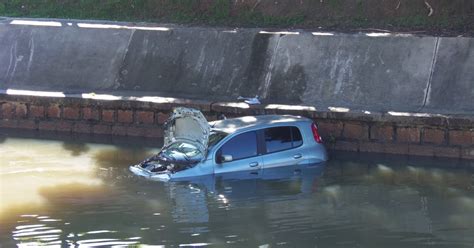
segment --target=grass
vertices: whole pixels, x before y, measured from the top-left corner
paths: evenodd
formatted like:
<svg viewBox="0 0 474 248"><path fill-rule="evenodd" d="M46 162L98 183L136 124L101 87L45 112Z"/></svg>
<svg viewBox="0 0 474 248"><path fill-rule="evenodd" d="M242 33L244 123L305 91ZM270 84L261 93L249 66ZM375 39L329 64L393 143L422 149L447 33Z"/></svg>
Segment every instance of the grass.
<svg viewBox="0 0 474 248"><path fill-rule="evenodd" d="M442 30L446 29L459 30L468 30L474 25L472 20L473 16L465 15L459 16L447 16L427 17L425 6L421 5L422 14L418 13L395 17L388 17L376 19L371 19L367 11L369 0L332 0L324 1L325 5L307 5L314 7L308 10L294 11L289 14L266 14L257 8L242 4L236 11L234 1L228 0L116 0L0 0L0 16L46 18L85 19L142 22L166 22L186 24L209 25L215 26L270 27L286 28L290 27L311 28L324 27L339 30L348 30L362 28L372 28L410 30ZM350 1L355 1L355 9L348 8ZM413 8L419 6L409 1Z"/></svg>
<svg viewBox="0 0 474 248"><path fill-rule="evenodd" d="M93 19L122 20L139 20L153 15L146 7L148 1L144 0L125 1L121 0L108 0L104 1L90 0L67 1L65 0L10 0L0 2L0 15L16 17L30 17L53 18Z"/></svg>
<svg viewBox="0 0 474 248"><path fill-rule="evenodd" d="M199 23L213 25L258 25L273 26L278 25L289 26L304 23L304 16L300 15L294 16L270 16L250 10L245 10L235 15L231 15L231 2L228 0L216 0L205 10L199 10L199 1L193 0L164 0L160 1L142 0L79 0L75 1L69 0L0 0L0 16L44 18L94 19L103 20L156 22L161 21L181 23Z"/></svg>

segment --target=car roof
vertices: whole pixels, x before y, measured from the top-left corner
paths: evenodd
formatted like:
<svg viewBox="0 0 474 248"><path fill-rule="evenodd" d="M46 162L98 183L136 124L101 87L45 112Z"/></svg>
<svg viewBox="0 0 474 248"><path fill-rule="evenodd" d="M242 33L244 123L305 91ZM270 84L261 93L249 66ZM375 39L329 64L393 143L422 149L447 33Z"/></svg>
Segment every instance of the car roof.
<svg viewBox="0 0 474 248"><path fill-rule="evenodd" d="M251 129L256 126L264 128L265 127L277 126L283 124L287 124L299 122L310 122L311 120L307 118L298 116L286 115L259 115L255 116L248 116L215 121L209 123L212 129L229 133L233 133L239 130L247 129Z"/></svg>

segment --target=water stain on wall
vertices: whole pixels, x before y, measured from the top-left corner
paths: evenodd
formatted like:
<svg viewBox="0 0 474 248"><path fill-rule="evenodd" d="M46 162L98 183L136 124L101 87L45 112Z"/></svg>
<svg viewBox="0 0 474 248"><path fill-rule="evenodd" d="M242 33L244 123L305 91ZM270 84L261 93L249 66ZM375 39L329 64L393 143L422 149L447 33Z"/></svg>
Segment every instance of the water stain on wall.
<svg viewBox="0 0 474 248"><path fill-rule="evenodd" d="M251 54L244 75L245 75L242 79L242 83L239 92L241 95L248 96L255 94L258 90L259 86L263 83L264 79L264 72L266 71L267 53L268 48L270 39L271 36L265 35L255 35L252 43Z"/></svg>
<svg viewBox="0 0 474 248"><path fill-rule="evenodd" d="M298 104L303 102L301 98L306 89L307 81L307 76L304 69L302 65L297 64L292 66L291 66L289 70L285 72L278 70L275 74L272 79L272 84L269 90L267 98L272 100L272 102L281 103L294 103Z"/></svg>

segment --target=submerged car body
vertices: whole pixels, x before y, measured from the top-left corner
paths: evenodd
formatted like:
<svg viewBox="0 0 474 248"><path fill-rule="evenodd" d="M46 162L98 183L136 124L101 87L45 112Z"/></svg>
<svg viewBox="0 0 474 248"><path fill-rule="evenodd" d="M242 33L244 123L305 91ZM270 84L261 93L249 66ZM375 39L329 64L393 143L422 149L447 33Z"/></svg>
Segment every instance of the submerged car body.
<svg viewBox="0 0 474 248"><path fill-rule="evenodd" d="M164 146L158 154L147 159L136 165L130 166L130 170L137 175L161 181L178 180L185 180L192 177L246 171L252 174L261 174L266 169L285 166L320 163L327 160L327 153L318 132L317 126L312 120L302 117L283 115L270 115L250 116L216 121L208 123L200 111L189 108L180 107L175 109L165 125L165 137Z"/></svg>

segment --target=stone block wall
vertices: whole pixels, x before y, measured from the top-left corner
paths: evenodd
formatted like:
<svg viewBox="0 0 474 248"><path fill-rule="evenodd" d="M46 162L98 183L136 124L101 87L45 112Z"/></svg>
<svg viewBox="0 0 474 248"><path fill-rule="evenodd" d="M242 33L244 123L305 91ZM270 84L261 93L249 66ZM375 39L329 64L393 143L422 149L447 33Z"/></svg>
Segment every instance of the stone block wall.
<svg viewBox="0 0 474 248"><path fill-rule="evenodd" d="M267 105L249 106L243 103L220 103L200 101L179 100L159 103L131 100L119 100L109 101L67 97L65 98L0 95L0 128L13 128L61 132L108 135L132 136L156 138L162 137L163 133L162 126L174 107L181 106L193 107L201 110L209 121L216 120L219 116L224 115L229 118L249 115L272 114L286 114L303 116L313 119L318 123L320 132L328 149L359 152L366 152L469 159L474 159L474 118L470 116L452 116L402 113L374 113L317 111L312 108L282 105L278 106Z"/></svg>

